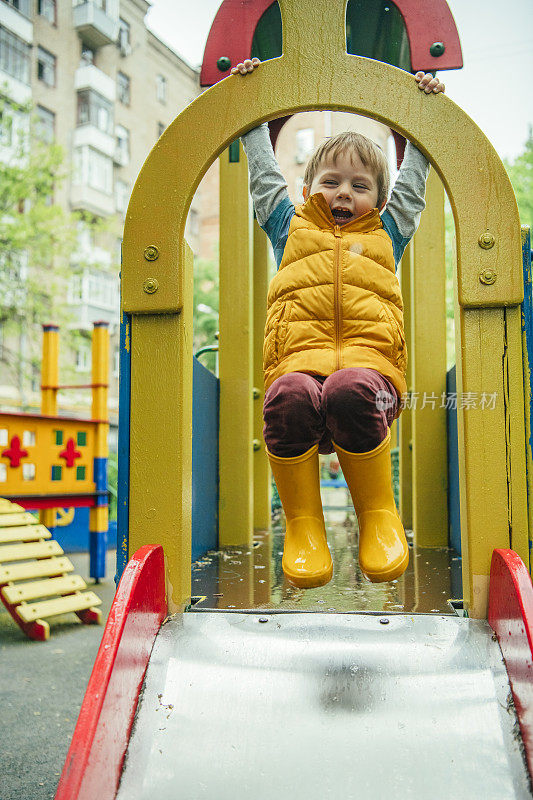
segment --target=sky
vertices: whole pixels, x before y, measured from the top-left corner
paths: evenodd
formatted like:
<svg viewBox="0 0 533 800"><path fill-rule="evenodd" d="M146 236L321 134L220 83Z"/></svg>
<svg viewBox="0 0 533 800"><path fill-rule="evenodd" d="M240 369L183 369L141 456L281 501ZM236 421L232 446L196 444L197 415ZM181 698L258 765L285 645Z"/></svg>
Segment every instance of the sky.
<svg viewBox="0 0 533 800"><path fill-rule="evenodd" d="M458 0L447 0L456 23L462 47L464 66L462 70L441 72L440 76L446 85L446 93L478 124L502 158L514 159L522 150L528 135L528 128L533 122L533 94L530 83L533 72L533 0ZM147 26L161 39L193 66L201 65L206 40L213 20L222 0L152 0L152 6L146 18Z"/></svg>

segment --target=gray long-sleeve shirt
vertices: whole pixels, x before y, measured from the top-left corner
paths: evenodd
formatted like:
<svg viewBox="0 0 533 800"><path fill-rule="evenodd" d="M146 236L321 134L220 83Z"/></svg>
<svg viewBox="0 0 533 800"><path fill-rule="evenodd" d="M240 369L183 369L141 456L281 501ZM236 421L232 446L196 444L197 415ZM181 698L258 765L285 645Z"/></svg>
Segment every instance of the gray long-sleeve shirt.
<svg viewBox="0 0 533 800"><path fill-rule="evenodd" d="M258 222L268 235L273 247L276 260L279 268L287 239L290 222L296 210L289 197L286 183L273 152L267 122L243 135L242 140L248 160L251 193ZM425 207L425 185L429 170L429 162L415 146L407 142L405 156L391 195L381 215L383 226L392 240L395 262L399 262L405 248L419 225L421 213Z"/></svg>

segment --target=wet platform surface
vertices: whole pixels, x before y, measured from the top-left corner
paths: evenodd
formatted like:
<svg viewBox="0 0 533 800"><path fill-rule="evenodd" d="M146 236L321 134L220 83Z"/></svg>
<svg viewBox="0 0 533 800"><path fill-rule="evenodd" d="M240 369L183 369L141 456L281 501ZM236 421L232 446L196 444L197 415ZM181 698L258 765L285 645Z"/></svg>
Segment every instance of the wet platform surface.
<svg viewBox="0 0 533 800"><path fill-rule="evenodd" d="M275 520L271 533L257 533L253 548L233 548L229 550L211 552L192 565L192 595L195 609L250 609L254 608L305 611L428 613L456 614L448 601L462 599L461 576L461 558L450 548L418 548L413 545L412 531L406 531L410 550L410 562L406 573L396 581L373 585L363 575L358 567L357 537L357 520L345 489L323 490L327 534L334 565L333 579L326 587L304 590L293 587L284 577L281 566L285 522L282 514Z"/></svg>

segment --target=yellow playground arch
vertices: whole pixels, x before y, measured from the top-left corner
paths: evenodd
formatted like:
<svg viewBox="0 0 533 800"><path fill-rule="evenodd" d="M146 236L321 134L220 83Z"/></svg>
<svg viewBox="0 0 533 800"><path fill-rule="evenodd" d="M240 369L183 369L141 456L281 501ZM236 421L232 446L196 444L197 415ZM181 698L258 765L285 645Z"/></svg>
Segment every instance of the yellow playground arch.
<svg viewBox="0 0 533 800"><path fill-rule="evenodd" d="M458 392L497 392L496 408L489 416L480 407L458 412L464 603L470 617L486 617L490 560L493 548L512 548L529 564L524 395L520 307L523 297L520 224L514 194L503 166L489 141L471 119L446 96L422 96L407 73L391 66L346 53L344 27L346 0L279 0L283 24L283 56L266 62L245 80L230 76L199 96L170 126L152 150L138 178L129 205L124 232L122 276L123 311L130 316L131 373L129 555L146 543L163 543L166 559L168 603L171 611L182 608L190 596L192 385L192 255L183 235L191 198L208 167L240 134L264 121L306 110L325 109L353 112L377 119L413 141L430 160L446 189L454 213L457 247L457 286L456 351Z"/></svg>

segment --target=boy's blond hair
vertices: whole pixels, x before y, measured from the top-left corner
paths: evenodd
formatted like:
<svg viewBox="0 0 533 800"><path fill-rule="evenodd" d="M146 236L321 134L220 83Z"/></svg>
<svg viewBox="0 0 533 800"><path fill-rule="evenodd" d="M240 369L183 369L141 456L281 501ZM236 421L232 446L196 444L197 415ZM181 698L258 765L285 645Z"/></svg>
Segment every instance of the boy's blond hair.
<svg viewBox="0 0 533 800"><path fill-rule="evenodd" d="M377 205L378 209L386 202L389 190L390 174L388 163L385 155L381 147L362 134L352 131L346 131L329 138L319 146L310 159L306 167L304 178L304 184L310 188L321 161L329 157L335 162L338 156L351 150L357 153L363 165L370 170L376 179L378 191Z"/></svg>

